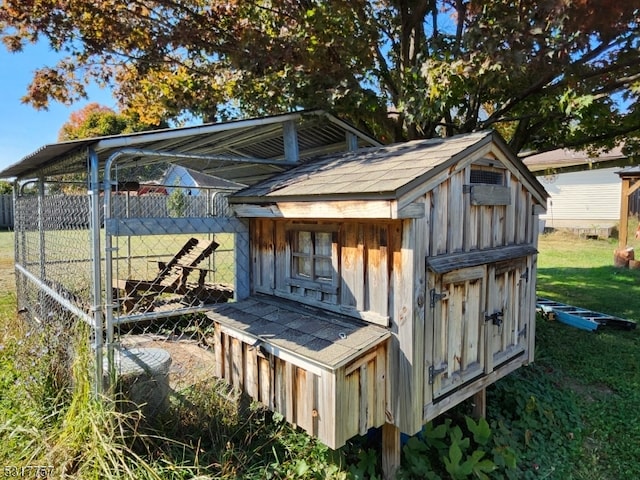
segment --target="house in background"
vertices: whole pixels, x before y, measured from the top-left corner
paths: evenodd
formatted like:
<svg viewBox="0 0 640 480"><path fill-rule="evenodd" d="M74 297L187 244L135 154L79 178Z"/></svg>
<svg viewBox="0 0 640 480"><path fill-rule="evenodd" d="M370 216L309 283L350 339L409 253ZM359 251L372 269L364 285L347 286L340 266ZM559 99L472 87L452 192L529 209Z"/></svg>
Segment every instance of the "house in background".
<svg viewBox="0 0 640 480"><path fill-rule="evenodd" d="M541 228L569 229L580 234L607 237L613 233L619 223L620 209L621 179L617 174L621 167L633 164L632 159L622 153L620 147L594 157L585 152L566 149L559 149L526 158L523 162L538 178L549 194L546 213L540 216Z"/></svg>
<svg viewBox="0 0 640 480"><path fill-rule="evenodd" d="M172 192L172 186L188 187L188 194L196 196L201 194L201 188L206 188L208 192L212 189L218 192L230 193L245 187L245 185L191 169L180 165L172 164L165 173L161 183L167 187L168 194Z"/></svg>
<svg viewBox="0 0 640 480"><path fill-rule="evenodd" d="M181 215L194 216L200 215L203 210L214 215L229 215L229 208L227 200L228 195L247 186L236 182L205 173L176 164L171 164L165 173L161 182L169 195L173 197L168 204L170 214L179 210Z"/></svg>

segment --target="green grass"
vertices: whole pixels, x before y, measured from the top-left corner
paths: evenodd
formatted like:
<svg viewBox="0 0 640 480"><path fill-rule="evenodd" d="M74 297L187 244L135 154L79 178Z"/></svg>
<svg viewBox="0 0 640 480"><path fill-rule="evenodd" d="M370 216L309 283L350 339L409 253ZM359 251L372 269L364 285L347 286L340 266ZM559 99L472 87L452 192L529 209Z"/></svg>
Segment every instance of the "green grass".
<svg viewBox="0 0 640 480"><path fill-rule="evenodd" d="M640 330L625 331L606 327L595 333L581 331L559 323L540 320L537 332L537 365L553 377L559 391L568 395L574 395L583 426L580 451L567 478L595 480L629 478L640 478ZM619 269L613 266L613 252L618 243L612 240L584 240L567 234L556 233L541 237L539 249L538 295L575 305L640 321L640 270Z"/></svg>

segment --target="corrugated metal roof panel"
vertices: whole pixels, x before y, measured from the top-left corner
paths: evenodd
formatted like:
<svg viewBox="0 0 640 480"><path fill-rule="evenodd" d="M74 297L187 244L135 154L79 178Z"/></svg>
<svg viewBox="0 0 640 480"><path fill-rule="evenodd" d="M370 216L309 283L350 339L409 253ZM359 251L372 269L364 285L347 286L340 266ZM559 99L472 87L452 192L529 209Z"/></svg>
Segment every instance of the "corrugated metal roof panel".
<svg viewBox="0 0 640 480"><path fill-rule="evenodd" d="M291 166L285 159L285 149L283 139L283 125L288 122L295 122L297 130L299 159L347 149L347 132L356 136L360 146L381 145L376 140L326 112L315 110L214 124L103 137L46 145L20 161L0 172L0 178L32 178L40 174L55 175L78 172L86 168L86 154L77 161L69 161L72 156L91 148L96 151L100 164L104 165L111 155L125 148L136 148L140 153L130 152L118 160L123 164L142 160L162 160L162 154L174 154L173 162L198 171L247 185L260 181ZM178 158L188 154L192 158ZM193 158L198 154L203 158ZM155 158L153 152L159 153Z"/></svg>

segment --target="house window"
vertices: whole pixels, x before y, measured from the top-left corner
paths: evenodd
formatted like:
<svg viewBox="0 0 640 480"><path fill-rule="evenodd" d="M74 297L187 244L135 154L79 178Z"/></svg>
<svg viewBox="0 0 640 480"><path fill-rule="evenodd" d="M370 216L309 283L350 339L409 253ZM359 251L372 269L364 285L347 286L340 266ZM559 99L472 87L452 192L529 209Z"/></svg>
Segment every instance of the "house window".
<svg viewBox="0 0 640 480"><path fill-rule="evenodd" d="M293 232L292 253L292 276L295 278L312 282L326 283L333 284L332 248L334 237L333 232L300 230Z"/></svg>

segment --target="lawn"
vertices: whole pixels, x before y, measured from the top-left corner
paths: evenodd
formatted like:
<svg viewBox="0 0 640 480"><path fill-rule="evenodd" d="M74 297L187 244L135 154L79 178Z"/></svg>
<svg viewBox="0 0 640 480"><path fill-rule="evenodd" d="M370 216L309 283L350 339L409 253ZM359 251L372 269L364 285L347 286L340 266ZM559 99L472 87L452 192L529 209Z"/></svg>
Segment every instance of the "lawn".
<svg viewBox="0 0 640 480"><path fill-rule="evenodd" d="M120 416L115 417L86 402L78 402L78 389L56 397L48 374L49 351L39 356L34 336L20 339L25 327L15 320L15 294L7 290L0 292L0 367L0 465L42 463L52 459L75 467L68 478L102 478L109 468L109 478L154 478L300 478L371 478L378 467L378 454L362 438L337 455L257 407L233 403L220 386L205 386L184 394L187 408L176 409L161 430L146 435L114 436L109 429ZM640 330L624 331L606 327L593 334L539 317L535 363L512 374L488 389L487 398L491 441L479 445L463 420L469 406L464 405L451 411L440 439L432 430L425 433L440 447L425 447L416 440L405 447L403 478L425 478L426 472L437 471L441 479L452 478L446 471L462 446L460 464L483 453L490 478L602 480L640 477ZM640 271L613 268L614 241L588 240L559 232L540 237L538 269L538 295L639 321L640 317ZM0 276L9 279L13 242L10 232L0 232ZM515 454L517 468L508 466L511 453ZM78 404L90 412L80 416ZM442 442L451 439L451 447ZM469 474L454 478L472 478Z"/></svg>
<svg viewBox="0 0 640 480"><path fill-rule="evenodd" d="M640 478L640 330L624 331L608 328L592 333L575 329L556 322L542 321L538 324L537 343L537 364L556 379L557 388L568 395L575 395L577 407L583 423L580 454L569 473L570 478L599 480L604 479ZM538 270L538 295L559 301L640 321L640 270L621 269L613 267L613 253L618 243L613 240L588 240L557 232L540 238ZM637 239L630 243L639 251Z"/></svg>

